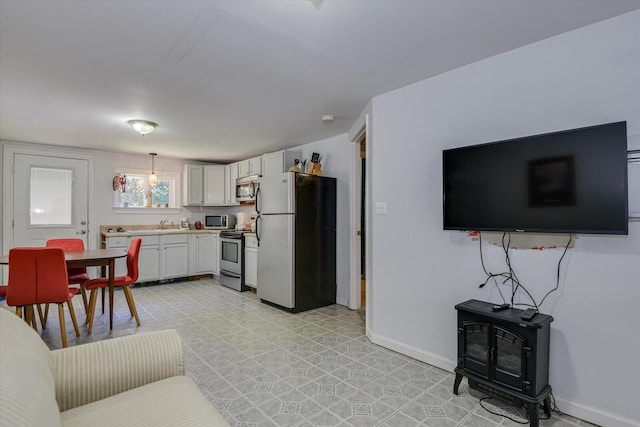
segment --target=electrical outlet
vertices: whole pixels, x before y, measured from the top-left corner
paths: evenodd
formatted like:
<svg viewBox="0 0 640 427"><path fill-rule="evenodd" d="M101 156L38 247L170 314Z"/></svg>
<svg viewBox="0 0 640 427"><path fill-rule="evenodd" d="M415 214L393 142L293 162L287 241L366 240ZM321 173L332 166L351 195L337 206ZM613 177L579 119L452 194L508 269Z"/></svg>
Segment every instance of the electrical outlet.
<svg viewBox="0 0 640 427"><path fill-rule="evenodd" d="M381 201L383 202L376 202L376 214L379 215L386 215L387 213L387 202L385 201Z"/></svg>

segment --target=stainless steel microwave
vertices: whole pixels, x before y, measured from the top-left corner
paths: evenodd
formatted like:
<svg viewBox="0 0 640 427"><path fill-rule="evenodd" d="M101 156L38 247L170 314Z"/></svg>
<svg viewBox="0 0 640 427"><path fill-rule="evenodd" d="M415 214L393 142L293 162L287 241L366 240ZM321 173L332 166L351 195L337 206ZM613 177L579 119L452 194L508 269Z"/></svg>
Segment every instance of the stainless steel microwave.
<svg viewBox="0 0 640 427"><path fill-rule="evenodd" d="M209 229L231 229L235 228L236 222L235 216L231 215L206 215L205 218L204 228Z"/></svg>
<svg viewBox="0 0 640 427"><path fill-rule="evenodd" d="M236 179L236 200L239 202L246 202L255 201L255 198L258 187L258 183L259 175L255 175Z"/></svg>

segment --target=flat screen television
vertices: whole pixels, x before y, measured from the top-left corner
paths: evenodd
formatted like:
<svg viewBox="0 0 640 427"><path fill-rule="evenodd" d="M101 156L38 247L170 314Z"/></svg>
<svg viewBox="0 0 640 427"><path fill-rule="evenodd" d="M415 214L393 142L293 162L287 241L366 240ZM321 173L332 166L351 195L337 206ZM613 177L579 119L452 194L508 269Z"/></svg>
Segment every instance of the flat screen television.
<svg viewBox="0 0 640 427"><path fill-rule="evenodd" d="M627 142L626 122L612 123L451 149L443 150L443 166L444 230L456 230L599 234L628 235Z"/></svg>

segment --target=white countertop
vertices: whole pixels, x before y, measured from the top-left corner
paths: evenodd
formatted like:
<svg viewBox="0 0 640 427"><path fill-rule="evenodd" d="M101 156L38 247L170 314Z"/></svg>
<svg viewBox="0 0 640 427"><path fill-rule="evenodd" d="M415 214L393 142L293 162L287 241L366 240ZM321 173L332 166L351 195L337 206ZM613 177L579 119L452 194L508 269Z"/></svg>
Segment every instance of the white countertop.
<svg viewBox="0 0 640 427"><path fill-rule="evenodd" d="M182 234L190 234L211 233L218 234L223 230L199 229L201 230L191 229L147 229L140 229L136 230L128 230L121 232L113 231L115 232L102 232L101 234L105 237L128 237L132 236L155 235Z"/></svg>

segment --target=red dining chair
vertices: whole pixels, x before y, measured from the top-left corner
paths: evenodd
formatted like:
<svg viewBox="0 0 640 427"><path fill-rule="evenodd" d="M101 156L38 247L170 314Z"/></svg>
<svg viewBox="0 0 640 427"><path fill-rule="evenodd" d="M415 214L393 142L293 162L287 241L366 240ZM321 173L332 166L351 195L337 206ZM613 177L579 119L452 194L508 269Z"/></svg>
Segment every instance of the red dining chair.
<svg viewBox="0 0 640 427"><path fill-rule="evenodd" d="M67 347L67 342L64 311L63 305L66 301L75 330L76 336L80 335L71 298L77 293L78 289L69 288L67 282L67 269L63 250L59 248L12 248L9 253L9 271L6 301L8 305L16 307L16 314L22 317L22 307L26 307L25 320L36 329L36 323L33 311L33 305L54 303L58 304L58 309L62 342L63 347Z"/></svg>
<svg viewBox="0 0 640 427"><path fill-rule="evenodd" d="M136 320L137 326L140 326L140 322L132 293L129 286L134 284L138 279L139 272L138 265L138 261L141 243L141 238L133 238L130 243L127 255L127 274L123 276L116 276L114 279L114 286L123 288L124 294L131 314ZM86 289L91 291L90 298L88 315L89 319L88 333L91 334L94 317L98 291L101 287L103 289L109 286L108 278L104 277L87 281L84 285Z"/></svg>
<svg viewBox="0 0 640 427"><path fill-rule="evenodd" d="M86 267L82 267L80 268L72 268L67 270L68 278L68 285L78 285L81 293L86 314L89 306L84 285L85 282L90 279L87 273ZM65 238L63 239L51 239L46 242L46 247L54 247L63 249L64 252L83 251L85 248L83 239L75 238Z"/></svg>

